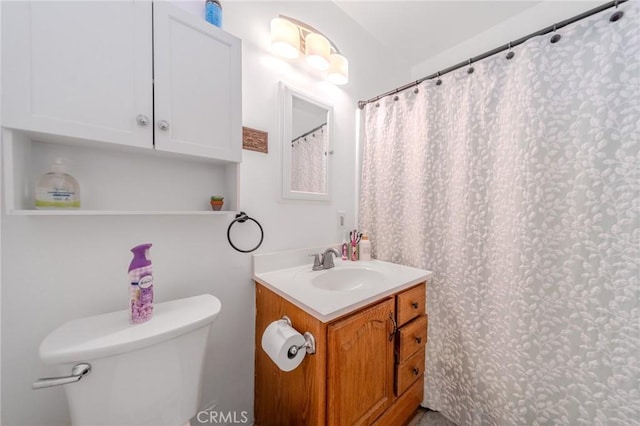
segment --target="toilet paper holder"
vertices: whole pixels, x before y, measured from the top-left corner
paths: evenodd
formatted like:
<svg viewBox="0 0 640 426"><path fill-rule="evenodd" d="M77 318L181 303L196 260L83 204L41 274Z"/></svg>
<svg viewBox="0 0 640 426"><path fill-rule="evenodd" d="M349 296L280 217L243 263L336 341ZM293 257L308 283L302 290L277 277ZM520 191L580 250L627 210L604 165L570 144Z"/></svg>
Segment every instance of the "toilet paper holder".
<svg viewBox="0 0 640 426"><path fill-rule="evenodd" d="M316 350L315 339L313 335L309 332L304 332L303 336L305 340L305 343L299 346L294 345L289 348L287 352L287 357L292 360L297 354L300 349L305 348L307 354L315 354ZM285 321L290 327L293 327L291 321L289 317L285 315L281 319L281 321Z"/></svg>

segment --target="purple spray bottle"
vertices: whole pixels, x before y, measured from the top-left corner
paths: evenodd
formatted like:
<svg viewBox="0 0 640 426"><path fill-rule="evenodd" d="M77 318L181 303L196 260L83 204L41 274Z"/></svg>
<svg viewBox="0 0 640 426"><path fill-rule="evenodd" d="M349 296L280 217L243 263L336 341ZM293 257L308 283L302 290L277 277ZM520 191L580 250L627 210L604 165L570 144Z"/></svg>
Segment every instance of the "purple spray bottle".
<svg viewBox="0 0 640 426"><path fill-rule="evenodd" d="M149 250L152 246L151 242L137 246L131 249L134 255L128 270L130 285L130 304L129 317L130 323L135 324L141 323L151 319L153 312L153 286L152 263L148 258Z"/></svg>

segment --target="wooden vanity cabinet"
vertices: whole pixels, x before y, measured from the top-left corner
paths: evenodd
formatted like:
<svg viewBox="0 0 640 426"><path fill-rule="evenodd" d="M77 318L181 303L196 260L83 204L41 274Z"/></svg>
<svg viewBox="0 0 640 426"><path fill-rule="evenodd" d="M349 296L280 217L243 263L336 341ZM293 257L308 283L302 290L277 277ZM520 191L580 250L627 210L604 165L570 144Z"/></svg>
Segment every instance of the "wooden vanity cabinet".
<svg viewBox="0 0 640 426"><path fill-rule="evenodd" d="M255 424L259 426L308 425L365 425L394 426L406 423L413 416L423 397L423 378L427 333L427 318L425 314L426 284L422 283L409 289L385 297L369 305L327 323L322 322L260 284L256 282L255 416ZM299 367L290 372L282 372L264 352L261 345L262 334L268 325L285 315L289 317L294 328L303 333L307 330L314 335L316 342L316 354L307 356Z"/></svg>

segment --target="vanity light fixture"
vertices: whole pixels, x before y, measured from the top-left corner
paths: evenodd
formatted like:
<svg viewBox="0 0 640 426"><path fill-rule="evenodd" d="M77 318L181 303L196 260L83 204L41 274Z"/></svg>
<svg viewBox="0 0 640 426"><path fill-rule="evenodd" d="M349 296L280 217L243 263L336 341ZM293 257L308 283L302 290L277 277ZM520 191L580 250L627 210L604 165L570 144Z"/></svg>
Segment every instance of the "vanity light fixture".
<svg viewBox="0 0 640 426"><path fill-rule="evenodd" d="M342 56L336 46L325 36L314 28L300 21L280 14L279 17L271 20L271 46L274 53L286 59L297 59L303 52L307 62L314 68L326 72L326 79L336 85L342 85L348 83L348 59Z"/></svg>
<svg viewBox="0 0 640 426"><path fill-rule="evenodd" d="M288 20L281 18L274 18L271 22L271 47L278 55L288 59L294 59L298 57L300 53L300 37L298 27Z"/></svg>
<svg viewBox="0 0 640 426"><path fill-rule="evenodd" d="M320 34L314 33L310 33L305 36L305 57L308 63L313 67L322 71L329 69L330 51L330 44L326 37Z"/></svg>

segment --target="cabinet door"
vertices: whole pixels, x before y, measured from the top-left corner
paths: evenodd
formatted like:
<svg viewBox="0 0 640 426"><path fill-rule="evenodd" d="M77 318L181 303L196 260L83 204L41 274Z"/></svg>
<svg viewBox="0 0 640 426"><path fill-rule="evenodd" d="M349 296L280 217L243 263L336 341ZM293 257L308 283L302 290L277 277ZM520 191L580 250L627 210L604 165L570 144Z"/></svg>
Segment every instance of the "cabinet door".
<svg viewBox="0 0 640 426"><path fill-rule="evenodd" d="M201 19L196 19L189 13L167 2L156 2L154 6L154 74L155 148L161 150L237 162L241 161L241 50L240 40Z"/></svg>
<svg viewBox="0 0 640 426"><path fill-rule="evenodd" d="M393 373L394 365L393 342L393 324L391 319L395 314L395 306L393 298L382 302L328 326L328 372L327 383L328 389L327 424L336 425L370 424L390 406L393 401Z"/></svg>
<svg viewBox="0 0 640 426"><path fill-rule="evenodd" d="M42 1L38 2L2 2L2 126L65 136L152 148L152 15L150 2L118 1ZM149 122L146 126L137 124L137 116L146 117Z"/></svg>

